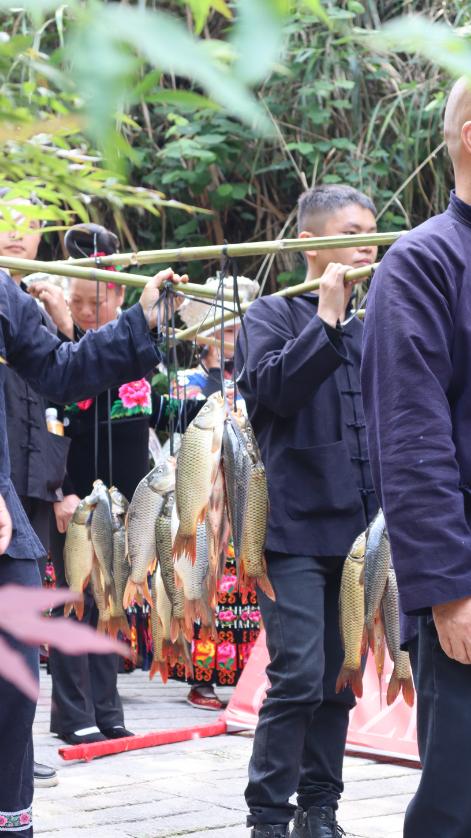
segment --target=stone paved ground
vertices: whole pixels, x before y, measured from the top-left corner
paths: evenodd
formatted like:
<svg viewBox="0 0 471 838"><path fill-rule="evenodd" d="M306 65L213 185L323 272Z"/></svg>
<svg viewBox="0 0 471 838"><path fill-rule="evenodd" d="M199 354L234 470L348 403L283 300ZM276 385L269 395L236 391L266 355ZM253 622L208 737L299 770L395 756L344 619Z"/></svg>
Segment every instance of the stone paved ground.
<svg viewBox="0 0 471 838"><path fill-rule="evenodd" d="M232 735L183 743L103 758L87 763L66 763L57 755L58 740L49 733L50 678L43 672L41 697L35 724L36 759L58 767L61 781L56 788L36 790L35 798L35 834L44 838L167 838L190 835L194 838L247 838L243 793L252 741L248 735ZM404 810L417 785L419 772L413 769L375 763L365 759L347 758L345 770L346 787L339 819L351 838L400 838ZM195 710L185 703L186 686L170 682L164 687L157 678L150 683L147 674L137 671L129 675L121 675L119 684L128 728L138 733L210 722L216 714ZM230 690L219 691L228 698Z"/></svg>

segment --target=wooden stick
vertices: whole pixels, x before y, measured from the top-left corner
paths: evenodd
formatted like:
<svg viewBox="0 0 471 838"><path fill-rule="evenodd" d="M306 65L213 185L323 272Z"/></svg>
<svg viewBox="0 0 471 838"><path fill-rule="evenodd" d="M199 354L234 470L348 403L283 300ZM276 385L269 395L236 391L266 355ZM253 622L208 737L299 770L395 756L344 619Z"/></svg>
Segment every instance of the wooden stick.
<svg viewBox="0 0 471 838"><path fill-rule="evenodd" d="M234 257L240 257L273 254L284 252L299 252L335 248L349 248L357 246L371 246L390 245L408 231L369 234L365 235L351 235L288 239L278 239L273 241L251 242L247 243L153 250L111 255L100 257L100 265L135 265L184 262L190 261L219 259L225 256ZM93 258L71 260L68 264L72 264L92 267L95 263Z"/></svg>

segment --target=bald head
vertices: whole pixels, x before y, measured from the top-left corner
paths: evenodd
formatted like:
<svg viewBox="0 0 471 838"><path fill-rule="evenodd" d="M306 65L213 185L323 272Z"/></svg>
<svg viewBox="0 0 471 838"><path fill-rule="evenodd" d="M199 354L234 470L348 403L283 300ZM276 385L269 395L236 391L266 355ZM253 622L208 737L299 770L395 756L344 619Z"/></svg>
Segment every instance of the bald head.
<svg viewBox="0 0 471 838"><path fill-rule="evenodd" d="M462 77L454 85L449 96L446 107L444 121L444 136L455 171L455 176L464 167L471 172L471 84L469 79Z"/></svg>

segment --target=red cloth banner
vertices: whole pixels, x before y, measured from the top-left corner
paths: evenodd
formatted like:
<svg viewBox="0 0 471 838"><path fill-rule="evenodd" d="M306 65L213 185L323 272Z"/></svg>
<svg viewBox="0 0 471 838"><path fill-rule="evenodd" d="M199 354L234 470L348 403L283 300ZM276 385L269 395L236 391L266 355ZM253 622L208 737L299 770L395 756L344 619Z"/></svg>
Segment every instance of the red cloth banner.
<svg viewBox="0 0 471 838"><path fill-rule="evenodd" d="M351 714L347 745L347 752L396 761L419 762L416 738L416 717L415 710L408 707L400 697L389 708L386 703L386 695L387 687L392 670L392 665L388 658L383 677L381 702L379 691L379 684L373 660L371 654L368 659L363 681L365 694ZM223 717L227 725L228 731L255 729L259 709L264 699L269 682L265 672L268 660L264 631L259 637Z"/></svg>

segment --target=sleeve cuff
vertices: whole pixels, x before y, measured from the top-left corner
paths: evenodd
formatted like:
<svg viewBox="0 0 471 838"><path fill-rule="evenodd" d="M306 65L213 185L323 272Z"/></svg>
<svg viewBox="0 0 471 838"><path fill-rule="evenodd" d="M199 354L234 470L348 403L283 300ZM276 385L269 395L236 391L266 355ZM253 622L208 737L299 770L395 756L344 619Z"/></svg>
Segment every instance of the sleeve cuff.
<svg viewBox="0 0 471 838"><path fill-rule="evenodd" d="M343 335L343 331L339 320L335 328L320 318L319 318L323 326L327 336L337 349L342 345Z"/></svg>

